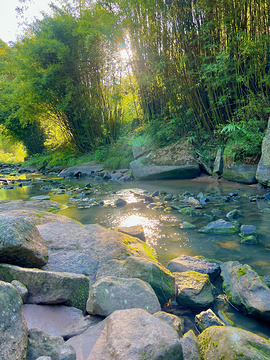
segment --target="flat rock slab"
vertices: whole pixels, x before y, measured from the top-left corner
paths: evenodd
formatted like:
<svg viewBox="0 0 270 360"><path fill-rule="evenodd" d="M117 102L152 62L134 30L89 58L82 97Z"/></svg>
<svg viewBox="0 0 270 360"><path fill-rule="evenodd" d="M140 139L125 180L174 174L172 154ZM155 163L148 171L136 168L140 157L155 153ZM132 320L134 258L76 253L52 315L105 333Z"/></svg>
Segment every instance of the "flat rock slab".
<svg viewBox="0 0 270 360"><path fill-rule="evenodd" d="M89 163L85 163L73 166L66 169L60 172L59 176L64 177L68 177L68 176L72 177L76 174L81 172L81 176L91 176L92 173L94 173L102 171L104 168L103 166L94 162L87 162Z"/></svg>
<svg viewBox="0 0 270 360"><path fill-rule="evenodd" d="M122 233L113 230L109 230L97 224L84 225L67 223L60 223L56 222L37 226L43 238L47 245L49 254L49 260L47 264L43 269L61 272L70 272L84 274L90 277L90 284L94 283L96 273L98 269L102 267L105 263L114 258L125 259L132 255L139 256L156 261L154 249L149 246L144 242L138 239Z"/></svg>
<svg viewBox="0 0 270 360"><path fill-rule="evenodd" d="M191 308L207 308L213 303L214 299L211 283L208 274L203 274L193 271L188 271L184 272L174 272L173 275L175 278L177 290L176 299L177 303L181 306Z"/></svg>
<svg viewBox="0 0 270 360"><path fill-rule="evenodd" d="M151 286L142 280L135 278L119 278L112 276L101 279L91 286L87 303L86 309L89 314L107 316L114 312L115 310L119 310L135 308L143 308L153 314L154 313L161 310L159 302Z"/></svg>
<svg viewBox="0 0 270 360"><path fill-rule="evenodd" d="M217 278L220 273L220 266L216 263L212 263L206 260L197 258L198 257L193 257L185 255L182 255L168 262L167 268L172 272L176 272L195 271L204 274L208 274L210 278L210 280L215 280L213 279Z"/></svg>
<svg viewBox="0 0 270 360"><path fill-rule="evenodd" d="M210 223L198 230L198 232L206 233L211 234L222 234L226 235L234 234L239 232L239 227L234 224L231 222L226 221L222 219L220 219Z"/></svg>
<svg viewBox="0 0 270 360"><path fill-rule="evenodd" d="M35 327L39 328L44 331L52 335L59 336L63 337L66 340L74 336L78 335L87 330L91 326L93 326L102 319L99 317L90 316L84 317L82 312L78 309L71 307L67 307L63 305L47 305L25 304L23 307L24 315L29 329Z"/></svg>
<svg viewBox="0 0 270 360"><path fill-rule="evenodd" d="M10 283L13 280L18 280L28 288L28 295L26 301L27 303L44 304L64 304L69 306L73 306L84 311L86 306L86 302L88 297L89 287L89 279L81 274L67 273L63 273L33 269L28 269L7 264L0 264L0 279Z"/></svg>
<svg viewBox="0 0 270 360"><path fill-rule="evenodd" d="M263 338L244 330L230 326L212 326L203 331L198 337L197 340L202 359L213 360L222 359L226 360L229 359L266 360L270 358L270 342Z"/></svg>
<svg viewBox="0 0 270 360"><path fill-rule="evenodd" d="M256 272L252 270L250 266L245 264L244 265L236 261L230 261L221 265L221 276L223 279L223 287L228 299L238 310L255 317L259 317L265 320L270 320L270 290L266 284L261 279Z"/></svg>
<svg viewBox="0 0 270 360"><path fill-rule="evenodd" d="M135 360L149 359L154 360L162 359L179 360L183 360L182 348L177 331L164 321L150 314L146 310L138 309L130 309L128 310L120 310L116 311L107 318L105 327L87 359L110 360L114 358L122 359Z"/></svg>

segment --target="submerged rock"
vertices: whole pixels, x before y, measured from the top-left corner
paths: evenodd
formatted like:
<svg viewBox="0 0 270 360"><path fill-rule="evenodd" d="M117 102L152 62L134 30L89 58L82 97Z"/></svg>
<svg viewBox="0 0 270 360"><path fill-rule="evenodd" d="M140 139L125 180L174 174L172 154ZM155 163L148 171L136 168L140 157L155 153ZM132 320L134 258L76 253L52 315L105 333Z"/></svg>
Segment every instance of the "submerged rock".
<svg viewBox="0 0 270 360"><path fill-rule="evenodd" d="M239 227L234 224L231 222L226 222L225 220L221 219L212 222L198 230L198 231L203 233L222 234L234 234L239 232Z"/></svg>
<svg viewBox="0 0 270 360"><path fill-rule="evenodd" d="M48 252L43 239L35 226L20 218L0 215L0 262L4 262L27 267L42 267L48 262Z"/></svg>
<svg viewBox="0 0 270 360"><path fill-rule="evenodd" d="M230 359L265 360L270 358L270 342L263 338L239 328L222 326L212 326L203 331L198 337L197 340L202 359L213 360L221 359L224 360Z"/></svg>
<svg viewBox="0 0 270 360"><path fill-rule="evenodd" d="M261 279L256 272L252 270L250 266L245 264L243 265L236 261L230 261L221 265L221 275L223 279L223 288L229 301L239 310L247 314L267 320L270 320L270 290L266 284Z"/></svg>
<svg viewBox="0 0 270 360"><path fill-rule="evenodd" d="M15 360L16 359L25 359L26 354L27 340L27 327L25 319L23 314L22 301L20 295L13 285L0 281L0 307L1 311L0 332L0 358L4 360L5 359Z"/></svg>
<svg viewBox="0 0 270 360"><path fill-rule="evenodd" d="M120 278L112 276L101 278L91 287L87 304L86 309L89 314L107 316L116 310L119 310L135 308L144 308L152 314L160 310L160 304L151 286L142 280L135 278Z"/></svg>
<svg viewBox="0 0 270 360"><path fill-rule="evenodd" d="M89 359L93 359L108 360L114 357L131 360L145 359L158 360L164 359L179 360L183 360L182 348L178 333L169 324L141 309L117 310L106 319L106 325L90 354Z"/></svg>

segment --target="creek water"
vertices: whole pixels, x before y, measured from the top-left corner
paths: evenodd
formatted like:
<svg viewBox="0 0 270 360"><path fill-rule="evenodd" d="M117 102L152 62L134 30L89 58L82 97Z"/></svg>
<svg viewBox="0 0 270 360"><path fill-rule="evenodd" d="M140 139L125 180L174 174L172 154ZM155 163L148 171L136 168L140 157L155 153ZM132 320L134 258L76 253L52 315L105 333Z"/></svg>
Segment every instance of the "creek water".
<svg viewBox="0 0 270 360"><path fill-rule="evenodd" d="M244 264L248 264L261 276L270 275L270 204L262 197L268 190L260 189L256 186L251 186L218 180L210 180L207 176L197 180L149 181L135 181L123 184L115 182L95 182L84 179L68 181L60 178L54 179L41 179L32 181L31 186L14 187L14 189L0 189L0 200L6 199L17 200L29 200L32 196L49 194L51 199L63 205L56 212L78 221L83 224L98 223L106 227L124 227L136 225L142 225L147 243L155 248L160 262L166 266L169 260L183 254L194 256L202 255L207 258L223 261L236 260ZM187 192L196 196L200 193L212 195L209 201L200 209L190 215L174 210L167 212L149 209L144 199L145 195L150 195L156 191L162 192L176 196ZM227 220L225 214L234 209L238 209L241 215L238 221L242 224L256 226L258 237L258 245L247 245L241 244L239 235L221 235L199 233L198 229L214 220L221 219ZM267 338L270 336L270 328L269 324L257 321L241 314L226 301L216 302L215 311L221 312L238 326L251 331ZM180 224L184 221L188 221L195 225L196 229L182 229ZM113 203L119 198L124 199L128 205L118 209ZM64 183L66 187L65 193L60 194L59 183ZM227 202L225 197L234 192L238 192L238 196L231 196ZM162 202L163 195L154 198L155 203ZM49 184L51 189L44 192L40 189ZM97 205L101 201L105 202L103 206ZM215 284L220 292L220 283ZM177 202L171 202L167 205L177 204ZM256 197L256 201L250 201Z"/></svg>

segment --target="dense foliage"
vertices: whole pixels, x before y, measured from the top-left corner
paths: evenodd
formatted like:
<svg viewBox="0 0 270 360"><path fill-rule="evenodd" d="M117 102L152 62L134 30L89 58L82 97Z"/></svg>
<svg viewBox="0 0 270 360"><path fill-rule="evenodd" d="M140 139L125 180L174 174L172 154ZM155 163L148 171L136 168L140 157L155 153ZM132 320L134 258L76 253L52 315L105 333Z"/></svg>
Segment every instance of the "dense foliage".
<svg viewBox="0 0 270 360"><path fill-rule="evenodd" d="M64 0L62 9L54 8L54 14L34 23L22 40L11 46L0 43L1 88L0 122L9 134L22 141L30 154L41 152L47 147L54 149L60 146L67 146L81 153L96 149L116 140L123 129L148 134L159 146L187 135L194 143L205 134L215 136L219 141L229 142L239 157L257 156L270 112L270 3L266 0L247 0L240 2L233 0L145 0L105 0L97 2L77 0L69 4Z"/></svg>

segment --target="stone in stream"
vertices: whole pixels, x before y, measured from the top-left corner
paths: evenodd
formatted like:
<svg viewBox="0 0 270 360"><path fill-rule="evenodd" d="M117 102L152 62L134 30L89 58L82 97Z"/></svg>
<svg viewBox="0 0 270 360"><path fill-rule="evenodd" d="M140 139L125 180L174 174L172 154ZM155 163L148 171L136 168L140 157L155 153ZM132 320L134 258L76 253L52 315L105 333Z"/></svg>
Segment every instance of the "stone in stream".
<svg viewBox="0 0 270 360"><path fill-rule="evenodd" d="M238 219L240 215L240 214L239 210L235 209L232 210L226 214L226 217L230 220Z"/></svg>
<svg viewBox="0 0 270 360"><path fill-rule="evenodd" d="M198 349L196 336L192 330L189 330L188 332L184 334L184 336L180 339L183 351L184 360L202 360L201 355L200 357L199 349Z"/></svg>
<svg viewBox="0 0 270 360"><path fill-rule="evenodd" d="M194 271L187 271L185 272L174 272L173 275L175 278L177 290L176 296L176 300L179 305L183 307L187 307L192 309L205 308L209 307L214 301L213 291L211 283L208 275L199 273Z"/></svg>
<svg viewBox="0 0 270 360"><path fill-rule="evenodd" d="M212 222L198 230L199 232L213 234L222 234L226 235L226 234L230 235L231 234L235 234L239 232L239 227L233 223L232 222L228 222L222 219L220 219L213 222Z"/></svg>
<svg viewBox="0 0 270 360"><path fill-rule="evenodd" d="M130 256L124 261L116 260L112 260L108 262L97 272L96 279L98 280L104 277L109 276L114 276L128 278L138 278L146 282L151 285L157 296L162 306L167 302L174 296L175 292L175 280L171 273L162 265L157 262L154 262L153 260L140 257Z"/></svg>
<svg viewBox="0 0 270 360"><path fill-rule="evenodd" d="M28 332L28 338L27 353L26 360L35 360L41 356L48 356L52 358L52 360L76 360L76 353L72 346L66 344L63 338L59 336L55 336L45 332L37 328L31 328Z"/></svg>
<svg viewBox="0 0 270 360"><path fill-rule="evenodd" d="M115 358L133 360L145 359L158 360L164 359L177 360L183 360L182 348L178 333L166 322L150 314L146 310L140 309L129 309L127 310L117 310L106 319L106 325L94 346L88 358L89 359L107 360Z"/></svg>
<svg viewBox="0 0 270 360"><path fill-rule="evenodd" d="M7 264L0 264L0 277L3 281L10 282L13 280L18 280L26 286L28 290L28 296L26 300L27 303L46 304L65 304L68 306L72 306L82 310L85 310L87 298L88 298L89 284L89 279L81 274L65 273L61 273L25 268Z"/></svg>
<svg viewBox="0 0 270 360"><path fill-rule="evenodd" d="M143 227L140 225L136 225L128 227L123 227L117 228L118 231L131 236L138 238L143 241L145 241L145 237Z"/></svg>
<svg viewBox="0 0 270 360"><path fill-rule="evenodd" d="M252 270L250 266L245 264L243 265L237 261L230 261L221 265L221 276L223 279L223 288L229 301L239 310L246 314L256 317L258 317L266 321L270 319L270 290L266 284L261 279L256 272Z"/></svg>
<svg viewBox="0 0 270 360"><path fill-rule="evenodd" d="M198 272L204 274L208 274L210 278L211 281L216 279L219 276L220 272L220 265L216 263L208 261L208 260L197 258L199 257L193 257L186 255L182 255L178 257L173 259L168 263L167 268L172 272L184 272L189 270Z"/></svg>
<svg viewBox="0 0 270 360"><path fill-rule="evenodd" d="M185 229L195 229L196 227L196 225L194 225L191 223L187 221L183 221L180 225L180 228Z"/></svg>
<svg viewBox="0 0 270 360"><path fill-rule="evenodd" d="M242 329L229 326L212 326L203 331L198 337L197 341L202 359L213 360L221 359L222 360L236 359L259 360L265 360L270 358L270 343L268 340Z"/></svg>
<svg viewBox="0 0 270 360"><path fill-rule="evenodd" d="M153 314L153 315L161 319L166 322L171 326L178 332L179 336L182 336L183 331L184 327L184 320L175 315L161 311L159 311Z"/></svg>
<svg viewBox="0 0 270 360"><path fill-rule="evenodd" d="M19 359L25 359L26 354L27 340L27 327L25 319L23 314L22 301L20 295L13 285L0 281L0 307L1 311L0 332L0 359L8 359L12 360Z"/></svg>
<svg viewBox="0 0 270 360"><path fill-rule="evenodd" d="M83 316L83 312L77 308L64 306L65 305L47 305L25 304L23 308L25 318L29 329L35 327L36 327L52 335L59 336L63 337L66 340L74 336L76 336L87 330L90 326L94 326L98 322L102 320L103 318L96 316Z"/></svg>
<svg viewBox="0 0 270 360"><path fill-rule="evenodd" d="M226 326L224 322L219 319L211 309L206 310L208 311L204 311L199 314L198 313L195 317L195 323L199 331L201 332L207 328L211 326Z"/></svg>
<svg viewBox="0 0 270 360"><path fill-rule="evenodd" d="M251 235L257 236L256 227L252 225L242 225L240 229L240 231L241 231L239 235L243 238L245 238Z"/></svg>
<svg viewBox="0 0 270 360"><path fill-rule="evenodd" d="M161 310L159 302L151 286L142 280L135 278L121 278L110 276L101 279L91 286L87 303L86 309L89 314L107 316L116 310L119 310L135 308L143 308L153 314L154 313Z"/></svg>
<svg viewBox="0 0 270 360"><path fill-rule="evenodd" d="M262 152L260 160L257 167L256 176L257 181L264 186L268 187L270 184L270 132L270 118L269 118L267 130L262 143Z"/></svg>
<svg viewBox="0 0 270 360"><path fill-rule="evenodd" d="M89 162L87 163L86 163L75 165L64 170L60 172L59 176L62 177L74 177L75 175L80 173L80 177L89 177L93 174L91 173L96 173L101 171L104 169L103 166L94 162Z"/></svg>
<svg viewBox="0 0 270 360"><path fill-rule="evenodd" d="M47 244L49 253L49 260L47 265L42 269L61 272L70 272L84 274L90 277L91 284L94 283L97 270L110 260L116 258L123 260L133 255L138 257L142 257L149 260L156 261L154 249L139 239L119 232L107 229L97 224L82 225L71 223L60 223L50 223L38 226L39 231Z"/></svg>
<svg viewBox="0 0 270 360"><path fill-rule="evenodd" d="M42 195L37 195L39 196L34 196L29 199L32 200L40 200L38 201L50 200L50 196Z"/></svg>
<svg viewBox="0 0 270 360"><path fill-rule="evenodd" d="M27 267L42 267L48 262L48 252L43 239L35 226L20 218L2 215L0 217L0 261Z"/></svg>
<svg viewBox="0 0 270 360"><path fill-rule="evenodd" d="M251 245L255 245L257 244L257 240L256 236L252 235L250 235L246 237L241 240L241 244Z"/></svg>
<svg viewBox="0 0 270 360"><path fill-rule="evenodd" d="M253 184L257 182L256 177L257 165L244 164L232 162L230 160L225 163L223 170L223 174L222 175L224 179L236 182L247 184Z"/></svg>

